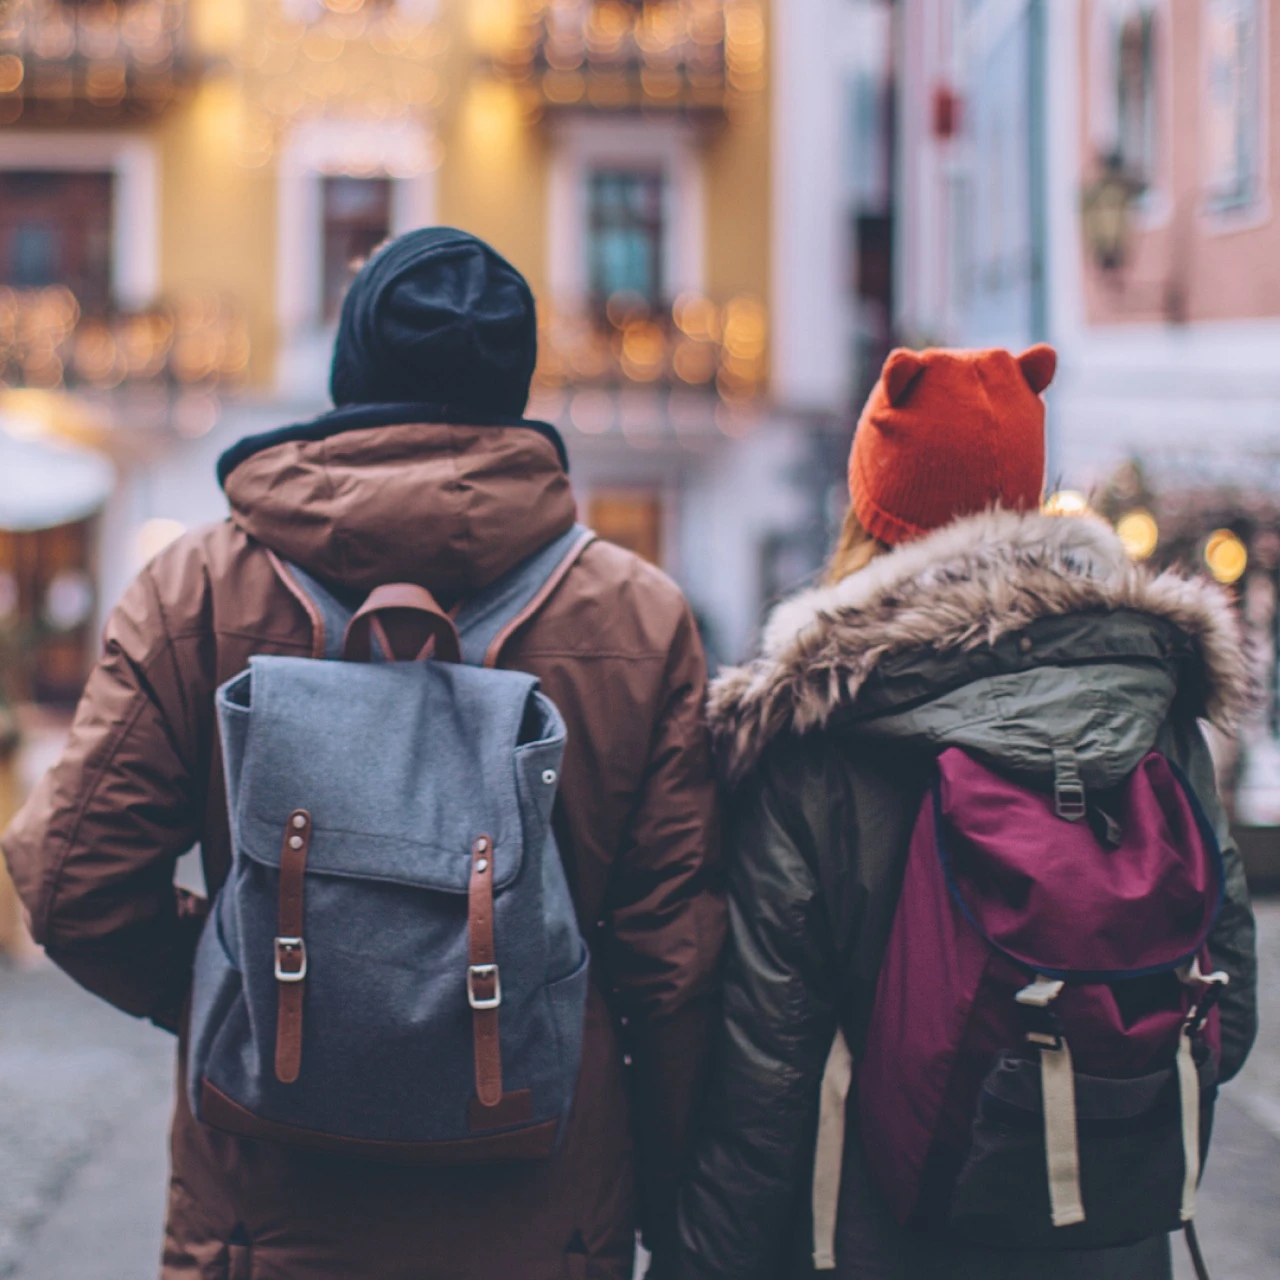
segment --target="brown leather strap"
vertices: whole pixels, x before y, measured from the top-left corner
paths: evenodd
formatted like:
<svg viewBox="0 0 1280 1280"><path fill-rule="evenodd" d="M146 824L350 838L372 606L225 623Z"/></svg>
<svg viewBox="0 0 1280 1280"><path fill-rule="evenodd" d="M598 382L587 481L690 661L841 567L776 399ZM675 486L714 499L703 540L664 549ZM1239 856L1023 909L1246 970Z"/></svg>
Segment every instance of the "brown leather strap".
<svg viewBox="0 0 1280 1280"><path fill-rule="evenodd" d="M501 984L494 946L493 849L490 837L482 835L474 841L469 891L469 966L467 976L468 999L473 1011L473 1031L477 1098L483 1107L497 1107L503 1095L501 1049L499 1035L498 1009L501 1003Z"/></svg>
<svg viewBox="0 0 1280 1280"><path fill-rule="evenodd" d="M278 917L278 934L274 941L274 969L278 990L275 1068L277 1079L286 1085L295 1082L300 1074L303 1033L303 1011L307 958L304 936L304 897L306 864L312 830L311 816L307 811L298 809L287 820L280 862Z"/></svg>
<svg viewBox="0 0 1280 1280"><path fill-rule="evenodd" d="M389 660L397 658L392 642L406 630L404 625L391 629L392 620L412 624L416 632L409 658L420 661L430 654L443 661L456 662L460 661L460 643L452 617L441 608L429 591L420 585L408 583L392 583L375 588L352 617L345 636L343 657L349 660L369 660L375 638Z"/></svg>

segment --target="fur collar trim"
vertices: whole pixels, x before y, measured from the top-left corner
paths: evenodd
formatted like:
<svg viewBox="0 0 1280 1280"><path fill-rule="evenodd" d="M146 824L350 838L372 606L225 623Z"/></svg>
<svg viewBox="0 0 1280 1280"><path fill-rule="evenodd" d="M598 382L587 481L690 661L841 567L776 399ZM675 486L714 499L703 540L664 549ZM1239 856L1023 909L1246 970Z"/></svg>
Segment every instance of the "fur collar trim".
<svg viewBox="0 0 1280 1280"><path fill-rule="evenodd" d="M867 679L883 658L927 646L941 652L976 648L1044 617L1099 610L1131 610L1168 619L1199 645L1208 685L1205 713L1221 726L1235 724L1251 701L1251 679L1236 612L1226 592L1206 581L1169 572L1156 575L1130 562L1113 530L1100 520L995 511L961 520L875 560L866 568L835 585L806 591L779 605L766 627L760 659L724 672L711 687L711 726L730 779L738 780L756 763L771 740L786 732L801 734L823 727L836 710L853 704Z"/></svg>

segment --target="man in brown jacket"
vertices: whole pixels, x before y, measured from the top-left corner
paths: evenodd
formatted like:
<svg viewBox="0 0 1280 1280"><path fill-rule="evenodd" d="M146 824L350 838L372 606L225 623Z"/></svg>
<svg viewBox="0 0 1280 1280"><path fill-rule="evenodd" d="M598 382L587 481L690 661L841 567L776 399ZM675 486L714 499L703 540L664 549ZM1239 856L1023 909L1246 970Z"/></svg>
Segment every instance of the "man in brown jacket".
<svg viewBox="0 0 1280 1280"><path fill-rule="evenodd" d="M2 840L37 941L79 982L131 1014L182 1033L194 948L207 906L174 890L174 861L198 842L211 894L224 882L232 858L212 695L257 652L317 656L310 616L276 571L279 556L356 600L386 581L420 582L445 604L462 600L568 529L576 516L561 444L552 428L521 419L537 347L533 300L517 271L472 236L440 229L413 233L379 252L361 272L345 304L332 375L336 412L238 444L219 464L232 518L178 540L142 571L112 614L66 750ZM715 869L714 796L703 715L705 665L690 610L667 578L628 553L599 541L589 546L532 621L505 646L500 664L537 675L569 729L555 827L593 963L581 1074L568 1135L556 1156L540 1164L430 1170L351 1162L224 1135L195 1121L180 1088L172 1132L172 1170L162 1276L167 1280L423 1280L630 1280L637 1225L660 1266L672 1245L675 1191L704 1059L724 922Z"/></svg>

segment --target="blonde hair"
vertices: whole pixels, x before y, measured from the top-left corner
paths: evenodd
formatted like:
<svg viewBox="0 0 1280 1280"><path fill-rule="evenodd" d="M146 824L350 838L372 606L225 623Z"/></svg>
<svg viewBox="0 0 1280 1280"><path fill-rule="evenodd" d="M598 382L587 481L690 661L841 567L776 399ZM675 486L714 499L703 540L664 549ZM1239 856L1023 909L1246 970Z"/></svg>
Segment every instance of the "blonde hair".
<svg viewBox="0 0 1280 1280"><path fill-rule="evenodd" d="M889 551L890 547L872 536L862 525L852 505L846 514L838 541L829 561L826 574L826 583L832 585L865 568L876 557Z"/></svg>

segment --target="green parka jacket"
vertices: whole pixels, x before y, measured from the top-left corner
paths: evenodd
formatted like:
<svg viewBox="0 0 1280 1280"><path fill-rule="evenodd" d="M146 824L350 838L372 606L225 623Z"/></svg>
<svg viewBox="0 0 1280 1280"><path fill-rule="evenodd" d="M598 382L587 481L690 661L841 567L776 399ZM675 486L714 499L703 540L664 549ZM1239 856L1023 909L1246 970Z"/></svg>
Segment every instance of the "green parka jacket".
<svg viewBox="0 0 1280 1280"><path fill-rule="evenodd" d="M841 1028L858 1062L911 832L936 754L954 745L1033 785L1052 782L1054 746L1074 749L1086 789L1120 782L1154 746L1182 766L1218 831L1226 857L1227 895L1209 945L1231 980L1222 1004L1222 1076L1237 1073L1256 1033L1254 926L1239 855L1230 839L1199 717L1230 723L1249 699L1247 667L1228 597L1208 583L1152 574L1130 563L1112 531L1098 520L994 512L966 519L889 554L837 585L808 592L779 607L766 633L763 658L723 676L712 694L712 724L734 797L728 846L732 923L722 1032L701 1145L683 1195L680 1220L685 1280L777 1280L811 1273L813 1162L822 1078L835 1031ZM1143 1280L1170 1274L1167 1239L1102 1253L989 1254L925 1244L899 1230L874 1184L875 1150L863 1150L852 1106L845 1127L835 1249L837 1279L1000 1278Z"/></svg>

